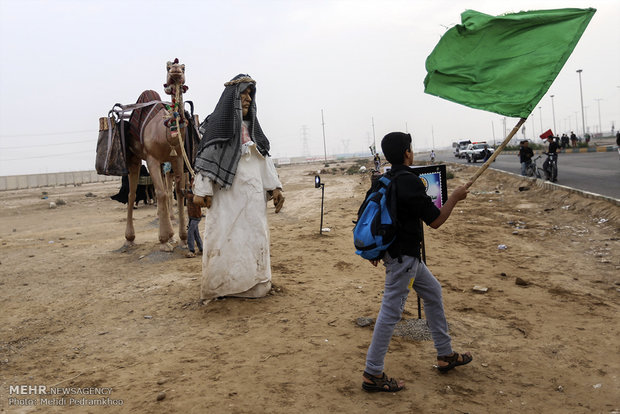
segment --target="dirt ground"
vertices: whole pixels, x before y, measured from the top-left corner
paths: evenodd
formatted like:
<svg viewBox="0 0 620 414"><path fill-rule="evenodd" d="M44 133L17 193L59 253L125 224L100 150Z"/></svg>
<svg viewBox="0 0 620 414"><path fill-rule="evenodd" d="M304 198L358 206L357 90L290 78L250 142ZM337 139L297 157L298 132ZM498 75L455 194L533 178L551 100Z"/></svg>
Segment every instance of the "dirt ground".
<svg viewBox="0 0 620 414"><path fill-rule="evenodd" d="M367 394L361 390L361 376L373 329L356 325L357 317L376 317L380 306L384 272L355 255L352 245L352 221L369 183L369 175L343 173L351 164L336 163L320 176L325 184L324 226L331 230L319 235L321 191L314 188L314 172L323 165L284 166L279 169L287 200L279 215L269 206L274 290L269 296L256 300L227 298L202 305L198 302L201 265L200 258L187 259L179 246L171 254L158 251L156 207L140 205L135 214L137 246L124 252L125 206L109 199L121 185L113 183L2 192L0 205L0 412L297 413L410 412L433 413L608 413L620 411L620 241L620 208L607 202L537 187L530 181L490 170L483 175L441 230L426 229L427 263L443 286L445 307L455 350L473 352L474 362L443 375L436 372L433 342L394 337L386 359L386 373L406 381L406 389L396 394ZM60 404L62 395L15 394L16 385L90 389L113 388L105 395L65 395L65 406L50 406L54 397ZM451 189L466 181L476 167L448 166L456 176L447 182ZM69 396L84 404L108 396L107 406L69 405ZM403 318L417 318L416 299L411 295ZM60 199L67 203L50 210L48 202ZM473 286L487 287L488 293L474 293ZM520 277L527 285L515 284Z"/></svg>

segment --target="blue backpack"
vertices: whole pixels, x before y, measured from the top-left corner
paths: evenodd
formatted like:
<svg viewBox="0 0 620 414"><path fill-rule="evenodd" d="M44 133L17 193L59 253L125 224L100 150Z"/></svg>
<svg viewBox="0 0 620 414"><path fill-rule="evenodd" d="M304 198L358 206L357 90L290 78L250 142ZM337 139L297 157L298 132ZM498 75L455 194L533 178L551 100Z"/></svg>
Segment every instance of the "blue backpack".
<svg viewBox="0 0 620 414"><path fill-rule="evenodd" d="M397 218L396 213L396 187L393 180L405 171L400 171L393 174L389 172L379 177L368 192L366 198L358 210L358 219L353 230L356 253L366 260L377 260L382 258L385 252L395 239Z"/></svg>

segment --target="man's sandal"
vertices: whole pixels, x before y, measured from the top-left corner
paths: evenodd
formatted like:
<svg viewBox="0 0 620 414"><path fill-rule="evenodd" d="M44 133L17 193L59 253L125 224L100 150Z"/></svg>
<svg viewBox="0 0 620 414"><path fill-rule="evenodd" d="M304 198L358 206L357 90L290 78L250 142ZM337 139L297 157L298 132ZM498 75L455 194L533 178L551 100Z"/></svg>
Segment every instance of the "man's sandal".
<svg viewBox="0 0 620 414"><path fill-rule="evenodd" d="M466 353L460 354L454 351L452 355L444 356L438 356L436 360L446 362L448 363L448 365L442 366L438 365L437 368L441 373L446 372L451 370L457 366L465 365L471 362L473 358L470 353ZM461 360L459 362L459 355L461 356Z"/></svg>
<svg viewBox="0 0 620 414"><path fill-rule="evenodd" d="M362 389L368 392L397 392L403 389L404 385L399 387L398 381L393 378L388 378L384 372L381 377L375 376L364 371L363 377L373 382L371 383L363 381L362 385Z"/></svg>

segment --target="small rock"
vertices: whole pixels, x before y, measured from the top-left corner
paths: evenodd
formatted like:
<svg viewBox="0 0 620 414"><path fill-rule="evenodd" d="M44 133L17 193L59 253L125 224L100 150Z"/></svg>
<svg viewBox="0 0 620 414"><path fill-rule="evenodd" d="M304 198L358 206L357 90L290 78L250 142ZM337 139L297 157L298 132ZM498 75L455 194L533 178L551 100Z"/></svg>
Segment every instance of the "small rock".
<svg viewBox="0 0 620 414"><path fill-rule="evenodd" d="M499 249L497 250L505 250L507 249L507 245L503 244L499 244L497 248Z"/></svg>
<svg viewBox="0 0 620 414"><path fill-rule="evenodd" d="M602 387L602 384L600 383L598 383L594 385L593 386L594 389L598 389Z"/></svg>
<svg viewBox="0 0 620 414"><path fill-rule="evenodd" d="M157 401L161 401L165 399L166 397L166 393L162 391L163 392L159 392L157 396Z"/></svg>
<svg viewBox="0 0 620 414"><path fill-rule="evenodd" d="M529 285L529 282L519 277L518 276L515 280L515 284L521 286L525 286Z"/></svg>
<svg viewBox="0 0 620 414"><path fill-rule="evenodd" d="M476 293L486 293L488 292L488 288L481 286L474 286L472 290Z"/></svg>
<svg viewBox="0 0 620 414"><path fill-rule="evenodd" d="M556 391L561 392L565 391L564 390L563 386L562 385L558 385L558 388L557 386Z"/></svg>
<svg viewBox="0 0 620 414"><path fill-rule="evenodd" d="M56 201L56 205L60 206L65 205L66 205L66 202L62 199L57 199Z"/></svg>
<svg viewBox="0 0 620 414"><path fill-rule="evenodd" d="M166 378L162 378L158 380L157 383L158 385L162 385L167 382L167 379Z"/></svg>
<svg viewBox="0 0 620 414"><path fill-rule="evenodd" d="M486 363L482 363L481 366L486 368L487 367L490 365Z"/></svg>
<svg viewBox="0 0 620 414"><path fill-rule="evenodd" d="M49 204L49 208L52 209L58 208L57 207L57 206L55 202L50 202Z"/></svg>
<svg viewBox="0 0 620 414"><path fill-rule="evenodd" d="M145 315L144 318L147 319L152 319L152 316L148 315Z"/></svg>
<svg viewBox="0 0 620 414"><path fill-rule="evenodd" d="M527 191L531 188L528 187L522 186L518 188L520 192L521 191Z"/></svg>
<svg viewBox="0 0 620 414"><path fill-rule="evenodd" d="M358 317L356 321L357 325L361 327L364 327L372 325L374 323L374 319L366 317Z"/></svg>
<svg viewBox="0 0 620 414"><path fill-rule="evenodd" d="M513 235L517 235L520 233L516 230L512 232Z"/></svg>
<svg viewBox="0 0 620 414"><path fill-rule="evenodd" d="M84 195L87 197L96 197L96 195L91 192L89 192Z"/></svg>
<svg viewBox="0 0 620 414"><path fill-rule="evenodd" d="M501 272L500 275L504 277L508 276L507 275L505 272Z"/></svg>

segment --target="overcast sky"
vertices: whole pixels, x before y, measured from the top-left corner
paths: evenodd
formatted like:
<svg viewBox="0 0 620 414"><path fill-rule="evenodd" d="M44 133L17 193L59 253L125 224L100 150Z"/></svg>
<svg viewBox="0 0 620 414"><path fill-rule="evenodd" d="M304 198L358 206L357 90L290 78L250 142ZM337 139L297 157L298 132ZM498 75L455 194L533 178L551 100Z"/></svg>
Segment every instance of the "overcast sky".
<svg viewBox="0 0 620 414"><path fill-rule="evenodd" d="M583 69L582 78L586 125L592 131L599 131L599 108L602 131L620 126L620 0L575 1L571 0L415 1L336 1L305 0L275 1L172 1L0 0L0 175L9 175L93 169L99 118L106 115L114 103L132 104L143 90L154 89L167 100L163 90L166 62L178 57L186 66L187 100L193 100L201 120L212 112L223 90L223 83L239 73L249 73L257 82L258 119L271 142L273 157L290 157L304 154L304 129L310 154L323 155L323 137L321 115L323 109L328 154L365 151L373 141L373 123L377 145L387 132L406 129L413 134L415 150L438 148L460 139L499 141L505 136L503 116L469 108L424 93L425 61L446 29L460 22L460 14L467 8L494 15L521 10L594 7L598 10L574 51L550 89L526 124L526 137L531 139L553 126L552 94L557 133L581 129L581 112L577 69ZM508 117L505 122L508 132L518 120Z"/></svg>

